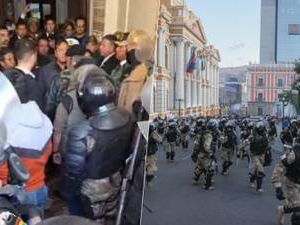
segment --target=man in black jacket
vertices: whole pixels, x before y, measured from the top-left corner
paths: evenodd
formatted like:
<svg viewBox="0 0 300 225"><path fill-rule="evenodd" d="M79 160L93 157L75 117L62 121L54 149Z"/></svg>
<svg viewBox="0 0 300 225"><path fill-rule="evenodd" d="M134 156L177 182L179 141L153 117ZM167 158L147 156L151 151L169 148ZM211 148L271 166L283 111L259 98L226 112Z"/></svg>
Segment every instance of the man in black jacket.
<svg viewBox="0 0 300 225"><path fill-rule="evenodd" d="M37 54L36 47L33 41L25 39L21 39L16 42L15 47L15 56L17 60L17 65L14 69L5 71L5 74L11 82L16 90L22 103L26 103L29 101L35 101L43 112L44 108L44 98L43 94L45 93L42 86L37 82L36 75L32 71L36 63L37 58Z"/></svg>
<svg viewBox="0 0 300 225"><path fill-rule="evenodd" d="M103 37L99 48L101 56L103 57L103 60L101 61L100 68L102 68L106 73L110 75L115 67L119 65L119 61L117 59L115 55L115 51L116 47L115 42L117 40L115 36L113 35L107 35Z"/></svg>
<svg viewBox="0 0 300 225"><path fill-rule="evenodd" d="M69 47L68 48L68 43L64 40L63 39L56 42L55 51L55 61L51 62L45 66L41 68L40 69L38 73L38 81L43 85L45 90L48 91L52 82L53 81L55 77L59 76L62 71L66 69L67 63L67 58L66 54Z"/></svg>

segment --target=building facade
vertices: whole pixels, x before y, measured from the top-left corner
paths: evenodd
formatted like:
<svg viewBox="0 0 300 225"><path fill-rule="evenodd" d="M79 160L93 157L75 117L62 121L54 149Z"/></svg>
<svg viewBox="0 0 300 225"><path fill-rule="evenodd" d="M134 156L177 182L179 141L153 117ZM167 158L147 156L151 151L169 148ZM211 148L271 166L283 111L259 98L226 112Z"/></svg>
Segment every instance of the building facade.
<svg viewBox="0 0 300 225"><path fill-rule="evenodd" d="M270 64L274 63L279 64L293 63L294 61L300 58L300 24L299 20L300 14L300 2L297 0L262 0L261 3L261 31L260 64Z"/></svg>
<svg viewBox="0 0 300 225"><path fill-rule="evenodd" d="M273 114L274 110L274 107L276 107L276 102L278 102L279 94L286 90L291 90L294 82L298 77L294 71L294 64L271 64L269 65L250 65L248 69L247 85L248 93L248 113L253 116L256 115L262 115Z"/></svg>
<svg viewBox="0 0 300 225"><path fill-rule="evenodd" d="M193 12L189 10L186 1L161 0L156 49L155 83L153 93L153 113L170 112L185 115L197 114L200 115L214 115L219 114L219 68L220 56L218 50L211 45L208 45L203 26L200 20ZM205 57L205 67L201 66L201 62L197 64L193 73L187 73L187 67L193 51L197 53L202 53Z"/></svg>

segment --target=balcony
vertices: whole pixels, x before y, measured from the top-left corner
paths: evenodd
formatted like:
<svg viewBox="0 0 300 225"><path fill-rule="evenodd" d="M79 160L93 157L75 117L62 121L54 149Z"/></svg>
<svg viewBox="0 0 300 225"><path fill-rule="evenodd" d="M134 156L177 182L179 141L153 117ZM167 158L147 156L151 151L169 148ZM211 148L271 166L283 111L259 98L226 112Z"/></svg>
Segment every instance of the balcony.
<svg viewBox="0 0 300 225"><path fill-rule="evenodd" d="M254 100L257 102L265 102L266 100L266 99L262 97L259 97Z"/></svg>

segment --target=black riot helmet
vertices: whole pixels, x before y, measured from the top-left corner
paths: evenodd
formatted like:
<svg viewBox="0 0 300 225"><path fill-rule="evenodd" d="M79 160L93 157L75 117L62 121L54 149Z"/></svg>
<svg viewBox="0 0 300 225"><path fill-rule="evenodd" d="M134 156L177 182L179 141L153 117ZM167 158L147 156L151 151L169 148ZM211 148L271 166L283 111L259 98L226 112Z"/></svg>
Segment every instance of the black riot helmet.
<svg viewBox="0 0 300 225"><path fill-rule="evenodd" d="M152 121L149 126L149 131L151 134L154 130L155 132L156 127L154 123Z"/></svg>
<svg viewBox="0 0 300 225"><path fill-rule="evenodd" d="M256 125L255 128L256 132L260 135L262 135L265 131L266 130L265 125L263 121L259 121Z"/></svg>
<svg viewBox="0 0 300 225"><path fill-rule="evenodd" d="M225 124L225 127L226 131L232 131L233 130L235 126L234 121L230 120Z"/></svg>
<svg viewBox="0 0 300 225"><path fill-rule="evenodd" d="M291 224L294 225L300 225L300 212L294 212L291 217Z"/></svg>
<svg viewBox="0 0 300 225"><path fill-rule="evenodd" d="M218 123L216 119L210 119L207 124L207 128L212 131L214 130L218 127Z"/></svg>
<svg viewBox="0 0 300 225"><path fill-rule="evenodd" d="M79 106L83 113L89 116L107 109L108 108L104 106L114 106L115 96L115 88L113 84L107 76L103 73L89 73L85 78L79 85L77 92L77 97Z"/></svg>
<svg viewBox="0 0 300 225"><path fill-rule="evenodd" d="M198 119L197 119L196 123L197 127L201 127L205 126L206 121L204 120L206 119L200 118Z"/></svg>

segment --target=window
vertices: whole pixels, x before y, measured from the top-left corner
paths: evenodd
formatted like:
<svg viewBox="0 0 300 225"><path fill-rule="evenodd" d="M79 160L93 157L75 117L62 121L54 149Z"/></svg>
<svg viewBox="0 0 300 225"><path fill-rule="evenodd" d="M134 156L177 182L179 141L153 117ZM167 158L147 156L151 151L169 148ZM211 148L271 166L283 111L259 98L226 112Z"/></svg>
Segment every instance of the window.
<svg viewBox="0 0 300 225"><path fill-rule="evenodd" d="M288 34L291 35L300 35L300 24L289 24L288 27Z"/></svg>
<svg viewBox="0 0 300 225"><path fill-rule="evenodd" d="M277 87L283 87L283 79L278 79L277 82Z"/></svg>
<svg viewBox="0 0 300 225"><path fill-rule="evenodd" d="M257 100L261 102L262 100L263 102L263 93L258 93L258 95Z"/></svg>
<svg viewBox="0 0 300 225"><path fill-rule="evenodd" d="M180 9L178 11L178 16L183 16L183 11L184 10Z"/></svg>
<svg viewBox="0 0 300 225"><path fill-rule="evenodd" d="M261 87L263 86L263 78L259 78L258 81L258 86Z"/></svg>

